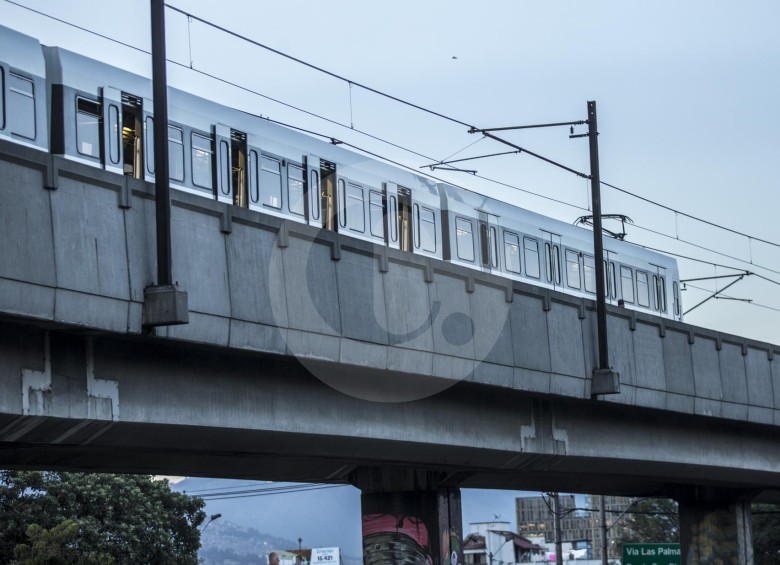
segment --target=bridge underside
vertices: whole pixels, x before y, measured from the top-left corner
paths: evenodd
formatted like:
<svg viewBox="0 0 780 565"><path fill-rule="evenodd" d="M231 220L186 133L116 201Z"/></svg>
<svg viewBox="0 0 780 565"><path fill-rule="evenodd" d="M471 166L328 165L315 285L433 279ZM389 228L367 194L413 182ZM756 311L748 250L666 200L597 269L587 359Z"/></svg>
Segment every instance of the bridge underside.
<svg viewBox="0 0 780 565"><path fill-rule="evenodd" d="M673 493L680 485L707 485L759 492L780 491L780 432L776 427L643 409L617 403L535 395L527 392L472 382L413 379L408 375L306 360L306 367L294 358L161 340L92 335L6 322L0 322L0 467L127 472L314 482L348 482L356 470L375 467L434 471L445 486L642 495ZM402 402L380 402L364 399L373 395L384 398L417 398Z"/></svg>

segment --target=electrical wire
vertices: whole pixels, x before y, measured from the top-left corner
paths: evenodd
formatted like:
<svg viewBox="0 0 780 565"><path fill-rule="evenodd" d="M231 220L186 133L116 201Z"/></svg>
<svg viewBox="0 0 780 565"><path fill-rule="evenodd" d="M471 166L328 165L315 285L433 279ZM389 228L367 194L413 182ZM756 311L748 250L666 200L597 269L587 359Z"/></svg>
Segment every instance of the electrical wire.
<svg viewBox="0 0 780 565"><path fill-rule="evenodd" d="M248 491L245 493L226 493L222 495L203 495L199 497L207 501L224 500L248 498L263 496L271 496L281 494L290 494L295 493L346 487L347 485L315 485L310 487L273 491L255 491L257 492Z"/></svg>

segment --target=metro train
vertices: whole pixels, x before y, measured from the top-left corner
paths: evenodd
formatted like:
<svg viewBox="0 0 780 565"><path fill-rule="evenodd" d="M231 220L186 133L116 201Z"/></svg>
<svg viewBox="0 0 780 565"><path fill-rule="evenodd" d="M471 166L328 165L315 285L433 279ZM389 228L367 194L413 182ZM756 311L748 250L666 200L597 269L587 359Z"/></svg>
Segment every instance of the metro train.
<svg viewBox="0 0 780 565"><path fill-rule="evenodd" d="M173 188L249 209L322 228L398 250L429 257L589 299L596 297L592 232L374 159L244 112L170 88L168 135L170 183ZM36 39L0 25L0 138L92 166L154 182L152 93L151 80L57 47L42 46ZM604 247L607 302L682 321L679 275L675 259L614 239L605 239Z"/></svg>

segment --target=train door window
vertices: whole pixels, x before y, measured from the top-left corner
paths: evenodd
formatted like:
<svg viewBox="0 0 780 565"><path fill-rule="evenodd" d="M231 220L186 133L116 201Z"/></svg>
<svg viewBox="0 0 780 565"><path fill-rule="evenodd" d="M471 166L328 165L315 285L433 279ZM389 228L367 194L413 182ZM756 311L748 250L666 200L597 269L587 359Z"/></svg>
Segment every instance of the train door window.
<svg viewBox="0 0 780 565"><path fill-rule="evenodd" d="M11 133L29 139L35 139L36 135L35 95L34 88L34 84L32 80L10 71L8 83L8 113L10 129Z"/></svg>
<svg viewBox="0 0 780 565"><path fill-rule="evenodd" d="M0 65L0 129L5 129L6 124L5 115L6 117L5 98L5 72L4 68Z"/></svg>
<svg viewBox="0 0 780 565"><path fill-rule="evenodd" d="M388 223L391 241L396 241L397 239L398 224L397 213L397 200L395 196L390 196L389 203L389 214Z"/></svg>
<svg viewBox="0 0 780 565"><path fill-rule="evenodd" d="M265 155L261 155L260 191L261 193L261 203L266 206L277 209L281 209L281 162L278 160Z"/></svg>
<svg viewBox="0 0 780 565"><path fill-rule="evenodd" d="M518 235L510 232L504 232L504 252L505 264L507 271L519 274L521 273L520 248Z"/></svg>
<svg viewBox="0 0 780 565"><path fill-rule="evenodd" d="M593 256L583 255L583 273L585 292L596 293L595 268L595 260Z"/></svg>
<svg viewBox="0 0 780 565"><path fill-rule="evenodd" d="M100 158L100 137L101 115L100 106L97 102L77 96L76 130L77 152L83 155L96 158Z"/></svg>
<svg viewBox="0 0 780 565"><path fill-rule="evenodd" d="M411 190L402 187L398 187L398 223L400 239L400 249L403 251L412 251L413 238L411 216Z"/></svg>
<svg viewBox="0 0 780 565"><path fill-rule="evenodd" d="M369 211L370 229L371 235L385 239L385 231L384 204L382 194L376 191L372 190L369 193Z"/></svg>
<svg viewBox="0 0 780 565"><path fill-rule="evenodd" d="M351 230L363 233L365 229L364 202L364 193L363 188L356 184L351 183L347 183L346 194L346 226Z"/></svg>
<svg viewBox="0 0 780 565"><path fill-rule="evenodd" d="M480 222L480 236L481 258L481 262L484 267L487 267L489 264L489 245L488 228L487 224Z"/></svg>
<svg viewBox="0 0 780 565"><path fill-rule="evenodd" d="M634 289L632 268L621 265L620 269L621 277L621 298L627 303L634 303Z"/></svg>
<svg viewBox="0 0 780 565"><path fill-rule="evenodd" d="M245 133L231 129L231 176L233 192L233 199L234 205L246 208L249 204L249 177L247 153L247 138Z"/></svg>
<svg viewBox="0 0 780 565"><path fill-rule="evenodd" d="M497 236L496 226L490 226L490 233L491 255L491 267L497 270L499 262L499 258Z"/></svg>
<svg viewBox="0 0 780 565"><path fill-rule="evenodd" d="M644 307L650 307L648 273L641 271L636 271L637 287L637 304Z"/></svg>
<svg viewBox="0 0 780 565"><path fill-rule="evenodd" d="M213 189L213 140L209 137L193 132L191 135L192 180L194 185L202 188ZM225 174L224 170L221 174Z"/></svg>
<svg viewBox="0 0 780 565"><path fill-rule="evenodd" d="M147 115L145 122L145 137L146 141L144 149L145 149L145 161L147 173L154 174L155 170L154 151L154 122L153 117Z"/></svg>
<svg viewBox="0 0 780 565"><path fill-rule="evenodd" d="M680 315L680 298L679 287L678 282L674 281L673 284L673 309L675 317Z"/></svg>
<svg viewBox="0 0 780 565"><path fill-rule="evenodd" d="M320 170L310 170L309 183L309 194L313 194L311 204L310 214L312 219L316 220L320 220L320 207L315 199L320 197Z"/></svg>
<svg viewBox="0 0 780 565"><path fill-rule="evenodd" d="M527 276L534 278L540 278L540 268L539 255L538 242L534 239L528 237L524 237L524 258L526 273Z"/></svg>
<svg viewBox="0 0 780 565"><path fill-rule="evenodd" d="M610 298L616 298L616 291L615 268L614 262L606 260L604 262L605 290L605 297Z"/></svg>
<svg viewBox="0 0 780 565"><path fill-rule="evenodd" d="M287 170L288 170L288 208L291 213L303 216L305 213L304 175L304 168L289 163Z"/></svg>
<svg viewBox="0 0 780 565"><path fill-rule="evenodd" d="M653 275L653 306L655 310L666 312L665 295L665 286L663 278L658 275Z"/></svg>
<svg viewBox="0 0 780 565"><path fill-rule="evenodd" d="M184 181L184 157L183 132L180 128L169 125L168 130L169 173L170 179L182 182Z"/></svg>
<svg viewBox="0 0 780 565"><path fill-rule="evenodd" d="M581 274L580 270L579 253L568 249L565 251L566 267L566 274L567 284L570 288L577 289L581 289Z"/></svg>
<svg viewBox="0 0 780 565"><path fill-rule="evenodd" d="M260 200L259 181L259 156L257 150L250 150L248 160L248 191L249 201L253 204L258 204Z"/></svg>
<svg viewBox="0 0 780 565"><path fill-rule="evenodd" d="M108 132L108 138L106 145L108 145L108 156L109 162L113 165L119 165L119 159L120 136L119 125L119 110L116 104L111 103L108 108L108 119L109 123Z"/></svg>
<svg viewBox="0 0 780 565"><path fill-rule="evenodd" d="M470 262L474 262L474 250L473 225L471 221L457 216L455 221L456 235L456 249L458 258Z"/></svg>
<svg viewBox="0 0 780 565"><path fill-rule="evenodd" d="M420 246L425 251L432 252L436 252L436 240L435 217L433 210L425 207L420 207L418 210L418 227L420 230Z"/></svg>
<svg viewBox="0 0 780 565"><path fill-rule="evenodd" d="M122 134L123 156L123 168L124 174L136 178L142 178L143 148L142 123L142 104L141 99L124 93L122 95Z"/></svg>
<svg viewBox="0 0 780 565"><path fill-rule="evenodd" d="M546 273L547 281L557 285L561 285L561 270L560 263L559 246L546 242L545 247Z"/></svg>
<svg viewBox="0 0 780 565"><path fill-rule="evenodd" d="M346 185L345 180L340 178L337 182L338 187L337 191L338 209L337 213L338 217L338 223L340 227L347 228L347 217L346 210L347 206Z"/></svg>

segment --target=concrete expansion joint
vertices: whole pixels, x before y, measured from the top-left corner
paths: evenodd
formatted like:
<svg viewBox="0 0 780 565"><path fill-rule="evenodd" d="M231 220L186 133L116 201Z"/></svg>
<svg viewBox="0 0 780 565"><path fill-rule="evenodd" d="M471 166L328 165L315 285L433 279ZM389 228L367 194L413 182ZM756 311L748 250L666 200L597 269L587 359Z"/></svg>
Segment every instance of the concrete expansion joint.
<svg viewBox="0 0 780 565"><path fill-rule="evenodd" d="M715 344L717 352L722 350L722 338L719 334L715 339Z"/></svg>
<svg viewBox="0 0 780 565"><path fill-rule="evenodd" d="M287 221L283 220L280 225L277 235L276 243L278 248L287 248L289 245L289 227Z"/></svg>
<svg viewBox="0 0 780 565"><path fill-rule="evenodd" d="M331 260L336 261L341 261L341 243L339 233L334 233L333 240L331 244Z"/></svg>
<svg viewBox="0 0 780 565"><path fill-rule="evenodd" d="M226 204L222 204L222 211L220 217L220 229L221 233L226 234L232 234L233 212L233 206Z"/></svg>
<svg viewBox="0 0 780 565"><path fill-rule="evenodd" d="M665 324L662 320L659 324L658 328L659 332L659 337L661 338L665 338L666 336L666 326Z"/></svg>
<svg viewBox="0 0 780 565"><path fill-rule="evenodd" d="M22 415L44 415L49 411L51 396L52 375L51 368L50 337L49 331L45 331L43 338L43 347L44 367L44 371L39 371L27 369L22 369L21 373L22 381Z"/></svg>
<svg viewBox="0 0 780 565"><path fill-rule="evenodd" d="M58 158L51 154L45 171L45 177L46 181L43 187L48 190L58 190L58 185L59 169Z"/></svg>
<svg viewBox="0 0 780 565"><path fill-rule="evenodd" d="M88 404L88 419L110 420L114 421L119 420L119 391L118 382L109 380L99 379L95 377L94 361L94 345L92 337L86 337L86 369Z"/></svg>
<svg viewBox="0 0 780 565"><path fill-rule="evenodd" d="M549 290L545 289L542 296L543 308L544 311L550 311L551 309L551 295Z"/></svg>

